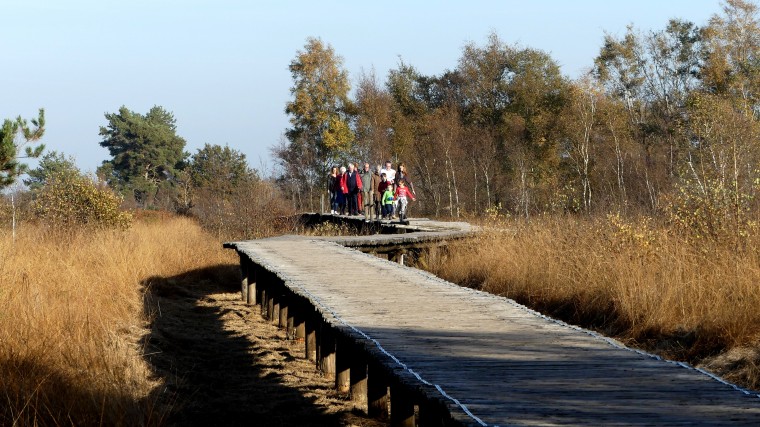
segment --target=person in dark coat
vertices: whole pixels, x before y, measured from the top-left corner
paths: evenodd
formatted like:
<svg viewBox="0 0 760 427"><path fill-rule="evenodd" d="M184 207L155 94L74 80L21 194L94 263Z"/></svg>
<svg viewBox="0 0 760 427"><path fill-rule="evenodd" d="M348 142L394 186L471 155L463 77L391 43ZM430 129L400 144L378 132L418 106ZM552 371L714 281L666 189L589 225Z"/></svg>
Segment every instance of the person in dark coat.
<svg viewBox="0 0 760 427"><path fill-rule="evenodd" d="M338 167L333 167L328 177L328 183L327 187L329 195L331 214L337 214L338 208L337 194L336 187L336 182L338 178Z"/></svg>
<svg viewBox="0 0 760 427"><path fill-rule="evenodd" d="M362 181L360 176L353 163L349 163L347 172L343 176L343 180L347 191L346 196L349 215L358 215L358 195L362 188Z"/></svg>

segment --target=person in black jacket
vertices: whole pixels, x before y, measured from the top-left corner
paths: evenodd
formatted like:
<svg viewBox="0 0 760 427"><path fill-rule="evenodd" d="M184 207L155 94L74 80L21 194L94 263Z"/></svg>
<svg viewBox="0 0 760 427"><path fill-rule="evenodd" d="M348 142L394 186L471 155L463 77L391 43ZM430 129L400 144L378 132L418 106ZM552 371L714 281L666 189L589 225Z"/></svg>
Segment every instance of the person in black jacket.
<svg viewBox="0 0 760 427"><path fill-rule="evenodd" d="M338 204L336 186L337 188L336 182L338 178L338 167L333 167L328 177L328 181L327 188L329 195L331 214L337 214L338 208Z"/></svg>
<svg viewBox="0 0 760 427"><path fill-rule="evenodd" d="M358 215L358 194L362 189L362 181L360 176L353 163L349 163L348 170L344 176L347 192L346 196L347 200L349 215Z"/></svg>

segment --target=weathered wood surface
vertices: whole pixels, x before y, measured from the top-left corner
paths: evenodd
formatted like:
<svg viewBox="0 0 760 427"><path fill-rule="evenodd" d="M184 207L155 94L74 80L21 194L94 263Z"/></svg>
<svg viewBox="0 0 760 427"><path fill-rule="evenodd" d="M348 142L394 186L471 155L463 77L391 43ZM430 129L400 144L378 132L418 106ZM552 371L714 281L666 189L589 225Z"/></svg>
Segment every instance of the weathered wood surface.
<svg viewBox="0 0 760 427"><path fill-rule="evenodd" d="M425 245L436 242L442 242L459 238L470 237L480 229L466 222L447 222L435 221L423 218L412 219L408 224L402 224L396 221L374 221L373 223L379 224L384 234L346 236L312 237L314 239L332 241L348 247L359 248L376 248L391 247L401 245L409 247L418 244ZM321 214L304 214L303 216L308 218L307 222L323 222L329 220L356 225L367 221L357 216L352 217Z"/></svg>
<svg viewBox="0 0 760 427"><path fill-rule="evenodd" d="M328 240L297 236L282 237L226 244L284 281L286 287L312 304L327 323L368 352L398 379L426 398L440 401L449 411L453 420L469 425L760 425L760 398L684 365L659 360L649 355L627 349L616 342L542 316L508 299L457 286L426 273L347 248Z"/></svg>

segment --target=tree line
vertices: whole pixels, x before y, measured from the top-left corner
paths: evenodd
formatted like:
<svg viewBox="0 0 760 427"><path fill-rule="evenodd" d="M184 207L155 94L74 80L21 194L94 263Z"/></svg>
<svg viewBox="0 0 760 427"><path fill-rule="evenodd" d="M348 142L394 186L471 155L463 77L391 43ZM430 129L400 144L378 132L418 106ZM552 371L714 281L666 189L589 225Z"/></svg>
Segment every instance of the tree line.
<svg viewBox="0 0 760 427"><path fill-rule="evenodd" d="M105 113L106 125L100 127L101 145L109 150L110 159L104 161L93 177L80 171L72 157L55 151L43 152L44 145L31 146L44 134L44 110L30 123L21 118L5 121L0 135L2 143L0 151L0 189L13 184L25 173L26 190L17 195L20 215L64 226L84 225L111 226L127 226L131 218L124 210L161 210L197 217L206 228L215 232L220 238L235 237L257 237L269 232L259 228L262 218L286 212L277 189L250 167L243 153L230 147L207 143L193 155L185 151L185 140L178 135L174 114L157 105L142 115L123 106L115 113ZM39 166L30 170L23 162L23 158L40 157Z"/></svg>
<svg viewBox="0 0 760 427"><path fill-rule="evenodd" d="M612 212L656 216L705 236L748 233L756 227L760 181L760 127L760 27L756 4L745 0L727 0L704 26L673 18L663 29L641 32L631 25L621 37L607 33L589 72L576 79L565 77L553 57L540 50L508 43L491 33L484 44L465 44L456 68L427 76L403 60L382 81L372 72L360 75L353 90L340 56L319 38L310 38L288 66L293 80L290 100L285 106L291 125L272 151L280 166L276 177L264 179L249 167L241 151L208 143L194 154L187 153L172 113L157 105L144 114L122 107L115 113L106 113L99 144L109 150L110 158L102 163L93 182L123 197L123 207L162 209L194 215L221 234L234 228L240 236L255 237L254 223L268 215L289 210L318 210L331 166L351 162L405 161L418 194L415 214L459 217L464 215L505 214L525 218L544 213L594 214ZM42 156L43 145L35 145L44 132L44 110L30 123L21 118L4 121L0 134L0 187L8 186L26 171L22 158ZM62 153L47 153L26 182L33 194L46 186L46 177L62 168L83 175Z"/></svg>
<svg viewBox="0 0 760 427"><path fill-rule="evenodd" d="M752 222L752 212L757 212L756 196L760 183L760 150L758 120L760 93L760 28L756 4L743 0L727 0L704 26L674 18L662 29L642 33L631 25L621 37L607 33L589 72L574 80L563 76L555 60L542 50L508 44L492 33L484 44L468 43L463 49L456 68L436 75L424 75L404 60L381 82L373 72L361 74L352 93L340 56L319 38L310 38L289 66L293 78L292 99L285 107L291 124L282 142L272 150L283 172L277 181L298 209L315 209L330 165L355 161L392 159L407 162L421 200L418 208L429 214L455 216L498 211L524 217L550 212L590 213L611 211L657 215L710 234L729 228L736 233Z"/></svg>

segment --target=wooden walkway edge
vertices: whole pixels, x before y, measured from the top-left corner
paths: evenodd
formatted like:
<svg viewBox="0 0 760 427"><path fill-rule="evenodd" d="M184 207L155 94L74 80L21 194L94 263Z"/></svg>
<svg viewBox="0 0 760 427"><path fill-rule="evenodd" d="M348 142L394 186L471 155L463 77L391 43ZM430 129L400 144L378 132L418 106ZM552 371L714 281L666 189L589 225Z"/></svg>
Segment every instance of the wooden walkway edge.
<svg viewBox="0 0 760 427"><path fill-rule="evenodd" d="M288 331L288 337L304 340L304 357L311 357L324 374L335 378L338 390L349 394L358 407L379 418L390 416L393 425L677 425L760 425L760 396L681 363L665 361L592 332L549 318L508 299L458 286L419 270L413 269L343 246L365 238L363 245L387 245L399 236L376 235L329 239L290 236L224 244L240 254L242 275L241 291L248 304L261 304L262 314ZM404 233L406 245L443 240L447 226L437 222L430 231ZM474 231L457 225L447 229L455 236Z"/></svg>

